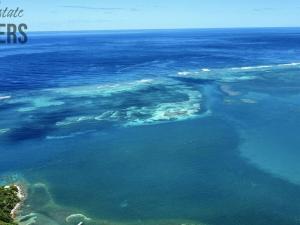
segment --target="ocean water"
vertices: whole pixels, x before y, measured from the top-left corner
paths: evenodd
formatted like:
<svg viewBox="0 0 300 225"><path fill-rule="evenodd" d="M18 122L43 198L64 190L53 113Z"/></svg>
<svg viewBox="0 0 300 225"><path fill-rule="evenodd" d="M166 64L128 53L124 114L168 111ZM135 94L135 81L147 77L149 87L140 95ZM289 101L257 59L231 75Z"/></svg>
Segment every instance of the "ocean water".
<svg viewBox="0 0 300 225"><path fill-rule="evenodd" d="M20 216L22 225L32 221L39 225L87 224L104 225L146 224L157 225L300 225L300 139L300 29L272 29L226 29L127 31L55 33L32 33L28 44L20 46L1 46L0 61L0 183L19 182L26 184L28 196Z"/></svg>

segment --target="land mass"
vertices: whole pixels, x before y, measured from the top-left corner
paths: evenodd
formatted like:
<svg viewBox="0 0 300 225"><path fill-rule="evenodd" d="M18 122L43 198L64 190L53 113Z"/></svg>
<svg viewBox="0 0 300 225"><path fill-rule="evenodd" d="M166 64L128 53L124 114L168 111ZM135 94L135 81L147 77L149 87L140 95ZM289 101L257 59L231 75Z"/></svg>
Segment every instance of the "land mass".
<svg viewBox="0 0 300 225"><path fill-rule="evenodd" d="M18 224L14 222L14 219L15 213L19 206L21 201L20 193L21 191L19 187L15 185L10 185L12 186L8 186L0 187L0 225L14 225Z"/></svg>

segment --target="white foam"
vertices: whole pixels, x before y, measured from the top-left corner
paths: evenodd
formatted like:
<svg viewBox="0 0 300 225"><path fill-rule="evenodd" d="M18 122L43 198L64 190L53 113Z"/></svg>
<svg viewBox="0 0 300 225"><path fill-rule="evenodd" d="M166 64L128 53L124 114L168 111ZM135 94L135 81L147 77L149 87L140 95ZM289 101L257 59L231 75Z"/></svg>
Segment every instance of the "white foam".
<svg viewBox="0 0 300 225"><path fill-rule="evenodd" d="M295 66L299 66L300 64L300 63L296 62L292 62L294 63L278 64L272 65L268 65L252 66L238 67L230 68L233 70L251 70L262 69L275 68L284 66L288 66L292 67Z"/></svg>
<svg viewBox="0 0 300 225"><path fill-rule="evenodd" d="M281 66L299 66L300 64L300 63L294 62L292 63L284 64L278 65Z"/></svg>
<svg viewBox="0 0 300 225"><path fill-rule="evenodd" d="M253 104L257 103L257 101L252 99L247 99L243 98L242 100L241 98L241 102L249 104Z"/></svg>
<svg viewBox="0 0 300 225"><path fill-rule="evenodd" d="M46 136L46 139L49 140L55 140L66 139L73 138L77 136L82 135L96 131L94 130L87 130L89 131L79 132L75 132L68 135L56 136Z"/></svg>
<svg viewBox="0 0 300 225"><path fill-rule="evenodd" d="M12 97L10 96L0 96L0 100L4 100L9 99Z"/></svg>
<svg viewBox="0 0 300 225"><path fill-rule="evenodd" d="M101 121L105 120L114 121L118 121L120 118L121 120L120 113L119 111L114 111L108 110L110 111L103 112L102 114L95 117L93 118L96 120Z"/></svg>
<svg viewBox="0 0 300 225"><path fill-rule="evenodd" d="M229 76L231 77L226 77L222 78L222 81L225 82L230 82L241 81L254 80L258 78L257 76Z"/></svg>
<svg viewBox="0 0 300 225"><path fill-rule="evenodd" d="M4 134L10 131L10 128L3 128L5 129L0 129L0 135L3 134Z"/></svg>
<svg viewBox="0 0 300 225"><path fill-rule="evenodd" d="M150 85L159 83L160 82L153 79L140 79L142 80L137 80L129 82L124 82L111 84L93 85L83 86L79 86L60 88L48 89L48 91L50 91L60 95L72 96L81 97L94 97L101 96L108 97L119 93L131 91L135 91L141 89L142 89Z"/></svg>
<svg viewBox="0 0 300 225"><path fill-rule="evenodd" d="M247 70L260 69L267 68L271 68L274 66L270 66L264 65L262 66L256 66L242 67L239 69L243 70Z"/></svg>
<svg viewBox="0 0 300 225"><path fill-rule="evenodd" d="M24 97L12 100L10 103L28 103L32 105L33 106L19 108L18 111L20 112L24 112L33 111L40 108L44 108L52 106L59 106L64 104L64 102L53 99L52 97L35 95L36 96Z"/></svg>
<svg viewBox="0 0 300 225"><path fill-rule="evenodd" d="M137 83L151 83L155 80L151 79L141 79L143 80L138 80Z"/></svg>
<svg viewBox="0 0 300 225"><path fill-rule="evenodd" d="M269 68L276 67L276 65L262 65L258 66L253 66L237 67L231 68L231 70L249 70L264 69Z"/></svg>
<svg viewBox="0 0 300 225"><path fill-rule="evenodd" d="M180 76L188 76L192 74L193 73L186 71L182 71L184 72L178 72L177 74Z"/></svg>
<svg viewBox="0 0 300 225"><path fill-rule="evenodd" d="M177 121L195 117L198 115L201 109L201 104L200 104L202 96L200 92L183 88L178 91L188 95L188 100L186 101L179 102L161 103L154 106L148 107L143 107L139 108L135 107L128 108L127 111L128 121L123 126L129 126L146 125L164 122L171 121ZM132 115L146 115L143 117L135 117Z"/></svg>
<svg viewBox="0 0 300 225"><path fill-rule="evenodd" d="M47 136L46 139L49 140L57 140L71 138L75 137L77 135L71 134L70 135L60 136Z"/></svg>
<svg viewBox="0 0 300 225"><path fill-rule="evenodd" d="M85 216L86 215L80 214L72 214L68 216L67 215L66 219L65 219L68 224L78 224L76 225L82 224L89 223L92 219Z"/></svg>
<svg viewBox="0 0 300 225"><path fill-rule="evenodd" d="M269 65L248 66L217 69L211 69L205 68L201 69L201 71L206 73L202 73L197 71L190 72L186 71L180 72L177 73L177 76L182 77L187 77L195 79L215 79L221 81L230 82L246 80L251 80L259 78L256 76L246 76L242 74L238 74L243 72L244 71L253 71L270 72L272 68L273 69L279 69L284 66L285 67L293 67L300 66L300 62L293 62L293 63Z"/></svg>
<svg viewBox="0 0 300 225"><path fill-rule="evenodd" d="M56 122L56 126L65 126L70 125L72 124L81 122L94 119L94 117L90 116L79 116L77 117L69 117L67 118L63 121Z"/></svg>

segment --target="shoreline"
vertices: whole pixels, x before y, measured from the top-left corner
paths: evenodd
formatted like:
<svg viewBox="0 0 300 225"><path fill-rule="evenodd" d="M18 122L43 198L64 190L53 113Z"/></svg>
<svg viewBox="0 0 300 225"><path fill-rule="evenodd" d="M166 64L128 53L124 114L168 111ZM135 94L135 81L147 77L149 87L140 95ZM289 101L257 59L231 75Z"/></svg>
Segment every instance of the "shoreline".
<svg viewBox="0 0 300 225"><path fill-rule="evenodd" d="M0 188L0 224L4 224L11 225L16 224L15 221L19 213L20 208L21 208L26 197L25 187L23 187L20 183L18 184L13 184L2 186Z"/></svg>
<svg viewBox="0 0 300 225"><path fill-rule="evenodd" d="M16 187L18 191L17 192L17 196L20 200L20 202L15 205L15 207L11 210L10 214L13 219L15 219L17 215L18 212L22 206L23 203L26 197L26 195L23 187L19 184L17 184L12 185Z"/></svg>

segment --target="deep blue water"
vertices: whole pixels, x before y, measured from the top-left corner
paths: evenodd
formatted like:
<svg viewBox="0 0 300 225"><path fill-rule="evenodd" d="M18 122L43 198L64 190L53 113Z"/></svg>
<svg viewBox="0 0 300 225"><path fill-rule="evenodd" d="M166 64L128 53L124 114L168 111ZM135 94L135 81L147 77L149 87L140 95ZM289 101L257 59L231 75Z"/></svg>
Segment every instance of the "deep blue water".
<svg viewBox="0 0 300 225"><path fill-rule="evenodd" d="M146 224L251 225L300 225L300 167L298 161L300 154L299 126L300 122L300 29L267 29L233 29L173 30L55 33L32 33L28 44L21 46L1 46L0 57L0 182L22 181L27 183L29 196L23 214L35 213L37 223L42 225L73 224L66 218L71 214L81 213L90 218L84 224Z"/></svg>

